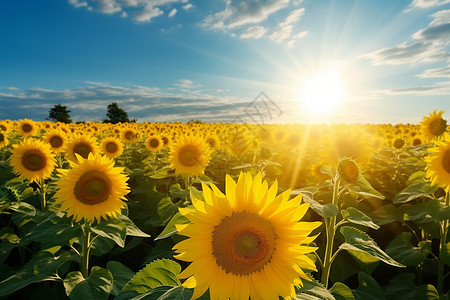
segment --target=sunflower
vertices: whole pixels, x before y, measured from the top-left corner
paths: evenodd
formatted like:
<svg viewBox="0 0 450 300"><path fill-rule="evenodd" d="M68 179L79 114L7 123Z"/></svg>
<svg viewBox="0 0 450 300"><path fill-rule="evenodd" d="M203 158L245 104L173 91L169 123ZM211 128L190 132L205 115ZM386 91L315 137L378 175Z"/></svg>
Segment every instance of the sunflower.
<svg viewBox="0 0 450 300"><path fill-rule="evenodd" d="M60 169L61 177L57 184L59 189L55 195L56 199L56 203L61 203L61 210L66 210L69 217L73 215L76 222L84 219L87 221L100 221L101 218L114 217L119 214L124 204L122 200L126 200L125 195L129 193L129 188L126 182L128 178L123 172L124 168L120 167L114 167L114 161L105 156L89 153L87 160L77 154L79 163L70 162L72 169L68 170Z"/></svg>
<svg viewBox="0 0 450 300"><path fill-rule="evenodd" d="M38 128L36 124L33 120L28 119L24 119L18 122L18 130L21 135L26 136L33 136L38 132Z"/></svg>
<svg viewBox="0 0 450 300"><path fill-rule="evenodd" d="M65 151L67 159L76 162L78 157L74 154L79 154L82 158L87 158L90 152L91 153L95 154L99 152L98 146L96 140L92 137L87 135L79 134L75 134L72 138L66 145Z"/></svg>
<svg viewBox="0 0 450 300"><path fill-rule="evenodd" d="M171 164L171 168L175 170L176 174L196 176L203 174L204 170L209 163L210 157L210 151L209 146L201 137L192 135L190 136L183 136L171 147L169 160Z"/></svg>
<svg viewBox="0 0 450 300"><path fill-rule="evenodd" d="M276 196L278 186L276 181L269 189L267 181L263 181L260 173L253 178L250 173L241 173L237 183L227 174L226 181L226 196L212 183L210 188L202 183L204 202L191 196L195 208L180 208L180 213L190 220L190 224L176 225L179 234L189 237L174 246L176 254L175 258L192 263L179 275L180 279L188 278L182 285L188 288L194 288L193 298L198 298L209 288L211 299L257 299L278 299L278 296L287 297L295 297L294 285L302 285L301 278L309 280L304 270L316 270L315 264L304 254L313 253L317 248L308 246L317 236L307 237L322 222L299 222L308 209L309 203L301 204L301 195L289 200L290 190Z"/></svg>
<svg viewBox="0 0 450 300"><path fill-rule="evenodd" d="M148 137L145 143L146 148L151 151L155 152L163 148L164 147L164 143L162 140L159 136L152 135Z"/></svg>
<svg viewBox="0 0 450 300"><path fill-rule="evenodd" d="M65 145L66 139L64 134L61 130L57 129L48 132L44 135L43 139L45 143L50 144L51 148L54 152L61 152L63 149Z"/></svg>
<svg viewBox="0 0 450 300"><path fill-rule="evenodd" d="M9 143L6 132L0 131L0 149L8 145Z"/></svg>
<svg viewBox="0 0 450 300"><path fill-rule="evenodd" d="M440 111L439 113L436 113L437 110L434 110L433 113L429 113L429 116L425 116L422 121L421 124L422 131L424 135L425 138L429 141L430 141L443 135L447 128L447 121L442 118L442 113L443 115L444 111Z"/></svg>
<svg viewBox="0 0 450 300"><path fill-rule="evenodd" d="M8 134L10 132L11 128L10 124L5 121L0 121L0 132L5 133L3 134Z"/></svg>
<svg viewBox="0 0 450 300"><path fill-rule="evenodd" d="M130 144L137 143L139 140L139 136L138 132L134 128L128 127L126 128L124 128L121 132L121 137L122 141L126 144Z"/></svg>
<svg viewBox="0 0 450 300"><path fill-rule="evenodd" d="M251 150L253 141L256 137L251 135L247 130L243 129L245 130L237 130L233 132L230 133L231 135L228 146L231 154L238 157L244 155Z"/></svg>
<svg viewBox="0 0 450 300"><path fill-rule="evenodd" d="M216 134L210 134L206 136L205 140L209 145L211 149L217 149L219 146L219 140Z"/></svg>
<svg viewBox="0 0 450 300"><path fill-rule="evenodd" d="M170 146L171 138L170 140L169 135L165 134L163 134L162 133L161 138L163 142L163 147L167 148L168 147Z"/></svg>
<svg viewBox="0 0 450 300"><path fill-rule="evenodd" d="M106 138L101 141L101 145L102 153L111 159L115 158L119 156L123 153L123 145L121 141L120 140L113 137L108 137L110 138Z"/></svg>
<svg viewBox="0 0 450 300"><path fill-rule="evenodd" d="M445 137L444 141L435 141L436 147L428 149L432 154L424 159L428 163L426 167L426 177L431 179L431 183L434 185L436 184L444 189L448 193L450 190L450 135L445 133Z"/></svg>
<svg viewBox="0 0 450 300"><path fill-rule="evenodd" d="M32 182L49 178L56 164L55 157L49 145L40 140L35 140L31 138L26 138L19 144L13 145L13 150L10 159L10 163L13 168L14 173L18 174L22 177L29 179Z"/></svg>

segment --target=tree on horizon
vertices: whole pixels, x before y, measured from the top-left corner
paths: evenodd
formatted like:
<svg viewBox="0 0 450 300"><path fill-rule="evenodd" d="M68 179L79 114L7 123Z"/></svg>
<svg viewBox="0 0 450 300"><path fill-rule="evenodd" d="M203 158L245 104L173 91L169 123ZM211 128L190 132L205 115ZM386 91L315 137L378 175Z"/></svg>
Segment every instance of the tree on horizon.
<svg viewBox="0 0 450 300"><path fill-rule="evenodd" d="M67 107L60 104L58 104L49 110L49 117L46 119L56 122L68 123L72 123L72 121L70 117L70 110L67 110Z"/></svg>
<svg viewBox="0 0 450 300"><path fill-rule="evenodd" d="M136 120L130 120L126 111L119 107L117 102L112 102L114 103L109 104L107 108L107 115L106 113L107 119L103 119L103 123L110 123L115 124L117 123L136 122Z"/></svg>

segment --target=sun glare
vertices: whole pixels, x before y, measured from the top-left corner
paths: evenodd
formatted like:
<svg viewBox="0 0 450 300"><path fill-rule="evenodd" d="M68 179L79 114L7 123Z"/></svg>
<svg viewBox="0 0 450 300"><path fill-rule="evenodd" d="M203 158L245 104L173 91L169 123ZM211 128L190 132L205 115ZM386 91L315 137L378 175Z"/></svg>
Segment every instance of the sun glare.
<svg viewBox="0 0 450 300"><path fill-rule="evenodd" d="M300 85L299 92L299 100L301 104L301 108L309 113L316 115L326 115L332 113L346 97L346 93L345 88L342 82L340 74L338 70L326 69L313 74L303 80Z"/></svg>

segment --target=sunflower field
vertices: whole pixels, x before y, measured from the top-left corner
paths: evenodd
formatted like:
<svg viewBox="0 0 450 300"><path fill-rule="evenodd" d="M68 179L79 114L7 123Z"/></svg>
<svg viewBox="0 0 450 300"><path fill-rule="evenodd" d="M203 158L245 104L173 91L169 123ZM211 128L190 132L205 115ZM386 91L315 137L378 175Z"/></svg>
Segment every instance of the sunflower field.
<svg viewBox="0 0 450 300"><path fill-rule="evenodd" d="M28 119L0 121L0 299L335 299L339 300L404 299L447 299L449 287L450 243L448 236L450 213L450 139L443 110L425 115L421 124L375 125L368 124L338 125L204 123L68 123L39 122Z"/></svg>

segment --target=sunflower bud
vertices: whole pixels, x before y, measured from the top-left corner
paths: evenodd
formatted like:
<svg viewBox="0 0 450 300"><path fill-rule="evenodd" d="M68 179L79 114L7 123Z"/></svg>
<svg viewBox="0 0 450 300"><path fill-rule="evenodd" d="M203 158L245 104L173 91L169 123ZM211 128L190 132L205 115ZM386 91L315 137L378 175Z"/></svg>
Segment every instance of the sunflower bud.
<svg viewBox="0 0 450 300"><path fill-rule="evenodd" d="M349 158L344 158L339 161L337 169L338 172L340 177L344 179L347 183L351 183L358 179L360 172L359 168L355 161Z"/></svg>

